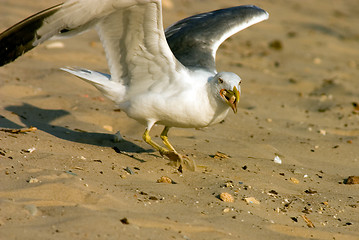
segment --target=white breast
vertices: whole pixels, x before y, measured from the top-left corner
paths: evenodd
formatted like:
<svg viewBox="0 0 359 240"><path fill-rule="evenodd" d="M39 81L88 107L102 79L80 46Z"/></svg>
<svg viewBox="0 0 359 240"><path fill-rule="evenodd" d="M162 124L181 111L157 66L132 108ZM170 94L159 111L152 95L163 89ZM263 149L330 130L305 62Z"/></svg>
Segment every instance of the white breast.
<svg viewBox="0 0 359 240"><path fill-rule="evenodd" d="M226 116L229 110L229 107L211 93L207 81L207 76L203 76L205 77L180 81L176 81L172 84L166 86L166 88L156 87L153 88L149 91L132 96L124 103L119 106L127 113L129 117L133 118L145 125L150 121L163 125L175 127L190 128L204 127L222 121Z"/></svg>

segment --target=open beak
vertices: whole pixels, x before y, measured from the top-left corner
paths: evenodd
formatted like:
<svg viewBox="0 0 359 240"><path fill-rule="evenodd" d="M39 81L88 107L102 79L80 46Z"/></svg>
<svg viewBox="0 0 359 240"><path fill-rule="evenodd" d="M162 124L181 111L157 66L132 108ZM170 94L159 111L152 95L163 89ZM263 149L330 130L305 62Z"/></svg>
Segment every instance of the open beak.
<svg viewBox="0 0 359 240"><path fill-rule="evenodd" d="M235 114L237 111L237 105L239 101L240 97L240 94L235 85L233 88L233 90L222 89L220 90L220 94L222 97L226 102L232 109Z"/></svg>

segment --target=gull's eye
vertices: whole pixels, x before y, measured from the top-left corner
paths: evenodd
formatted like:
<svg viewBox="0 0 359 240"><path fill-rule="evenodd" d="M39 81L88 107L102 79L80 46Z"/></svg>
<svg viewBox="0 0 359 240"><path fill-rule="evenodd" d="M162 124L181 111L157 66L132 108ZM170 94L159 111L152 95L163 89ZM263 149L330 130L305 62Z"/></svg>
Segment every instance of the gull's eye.
<svg viewBox="0 0 359 240"><path fill-rule="evenodd" d="M221 84L224 82L222 78L218 78L218 82Z"/></svg>

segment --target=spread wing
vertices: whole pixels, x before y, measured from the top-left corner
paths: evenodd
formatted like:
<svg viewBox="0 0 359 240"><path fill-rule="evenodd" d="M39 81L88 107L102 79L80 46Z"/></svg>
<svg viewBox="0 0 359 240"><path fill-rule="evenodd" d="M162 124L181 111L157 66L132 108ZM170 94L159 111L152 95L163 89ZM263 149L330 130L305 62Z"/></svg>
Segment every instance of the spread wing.
<svg viewBox="0 0 359 240"><path fill-rule="evenodd" d="M189 68L203 68L216 73L215 60L216 52L221 43L234 34L256 23L266 20L269 16L267 12L253 5L247 5L245 6L240 6L213 11L192 16L182 20L172 25L165 30L166 37L169 45L176 58L184 65Z"/></svg>
<svg viewBox="0 0 359 240"><path fill-rule="evenodd" d="M13 61L21 55L37 46L33 44L36 39L36 32L44 23L44 19L52 15L56 12L61 8L62 4L55 6L38 13L22 21L8 29L0 34L0 66L5 65Z"/></svg>
<svg viewBox="0 0 359 240"><path fill-rule="evenodd" d="M0 66L8 63L45 41L53 37L66 37L78 34L91 28L97 29L105 50L111 74L111 80L122 83L129 87L148 85L156 81L168 81L180 79L175 75L187 70L175 58L166 41L163 28L161 0L70 0L64 3L41 12L17 24L11 28L0 34Z"/></svg>

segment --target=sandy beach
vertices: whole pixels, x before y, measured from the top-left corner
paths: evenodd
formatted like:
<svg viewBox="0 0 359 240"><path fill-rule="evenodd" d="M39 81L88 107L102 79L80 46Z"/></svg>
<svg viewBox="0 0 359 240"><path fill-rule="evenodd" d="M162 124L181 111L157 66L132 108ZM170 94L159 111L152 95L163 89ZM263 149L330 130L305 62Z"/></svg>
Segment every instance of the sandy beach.
<svg viewBox="0 0 359 240"><path fill-rule="evenodd" d="M144 126L129 118L92 86L60 70L64 66L82 67L108 73L107 63L102 46L95 31L91 31L73 38L49 41L34 49L12 63L0 68L0 240L17 239L222 239L284 239L359 240L359 184L346 184L349 176L359 176L359 4L356 0L337 1L331 0L270 0L266 1L208 0L193 1L174 0L163 3L164 27L188 16L221 8L253 3L269 12L270 19L242 31L226 41L217 52L217 71L232 71L242 77L242 93L237 114L230 113L224 122L204 129L172 129L168 137L179 152L195 160L198 166L197 172L185 171L181 173L142 140ZM0 32L34 13L60 3L56 0L0 0ZM150 131L154 140L160 142L159 135L163 127L159 126ZM220 200L221 193L231 194L233 202ZM123 138L122 142L114 142L114 135L119 130ZM173 183L158 183L160 177L168 177ZM23 133L14 129L28 129Z"/></svg>

